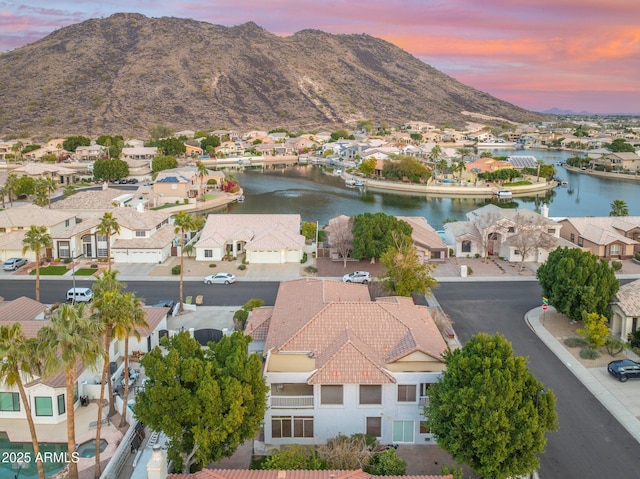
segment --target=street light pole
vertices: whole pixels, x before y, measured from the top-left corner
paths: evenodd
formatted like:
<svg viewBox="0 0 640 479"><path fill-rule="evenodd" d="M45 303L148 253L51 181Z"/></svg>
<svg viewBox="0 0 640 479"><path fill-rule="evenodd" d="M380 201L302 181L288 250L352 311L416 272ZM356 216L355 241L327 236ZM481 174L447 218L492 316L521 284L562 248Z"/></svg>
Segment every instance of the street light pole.
<svg viewBox="0 0 640 479"><path fill-rule="evenodd" d="M72 249L72 271L73 283L74 299L75 297L76 280L75 275L75 249Z"/></svg>

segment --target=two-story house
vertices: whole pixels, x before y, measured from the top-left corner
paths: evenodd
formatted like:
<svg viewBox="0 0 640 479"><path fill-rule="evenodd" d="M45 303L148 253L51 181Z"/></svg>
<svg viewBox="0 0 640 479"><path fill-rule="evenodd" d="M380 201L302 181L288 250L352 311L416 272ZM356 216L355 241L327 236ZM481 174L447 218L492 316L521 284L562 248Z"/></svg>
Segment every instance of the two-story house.
<svg viewBox="0 0 640 479"><path fill-rule="evenodd" d="M437 381L445 366L442 355L447 346L427 308L415 305L410 297L388 297L371 300L367 286L363 285L306 278L281 283L274 306L257 308L251 314L245 332L253 337L252 350L262 352L265 359L264 376L270 388L268 407L264 422L264 440L266 444L320 444L340 434L369 433L384 443L423 443L433 438L423 416L423 407L428 401L429 387Z"/></svg>
<svg viewBox="0 0 640 479"><path fill-rule="evenodd" d="M572 245L588 250L600 258L626 259L633 257L634 253L640 250L640 217L571 217L560 220L558 224L562 225L561 236Z"/></svg>

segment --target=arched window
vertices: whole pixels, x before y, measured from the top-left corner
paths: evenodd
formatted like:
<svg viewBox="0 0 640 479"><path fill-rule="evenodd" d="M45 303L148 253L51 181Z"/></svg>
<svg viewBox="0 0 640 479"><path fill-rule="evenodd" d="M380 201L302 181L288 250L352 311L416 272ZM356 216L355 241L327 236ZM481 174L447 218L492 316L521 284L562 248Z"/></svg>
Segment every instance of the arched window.
<svg viewBox="0 0 640 479"><path fill-rule="evenodd" d="M467 240L463 240L461 246L461 251L464 253L470 253L471 251L471 241Z"/></svg>

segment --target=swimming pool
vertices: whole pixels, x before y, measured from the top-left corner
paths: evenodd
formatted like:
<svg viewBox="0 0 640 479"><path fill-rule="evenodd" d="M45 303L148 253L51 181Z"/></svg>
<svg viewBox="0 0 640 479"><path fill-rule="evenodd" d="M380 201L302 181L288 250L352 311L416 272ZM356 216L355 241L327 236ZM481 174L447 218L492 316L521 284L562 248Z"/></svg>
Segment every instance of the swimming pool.
<svg viewBox="0 0 640 479"><path fill-rule="evenodd" d="M19 479L38 479L37 465L33 459L29 463L15 464L10 461L11 457L28 457L35 458L32 442L20 443L10 442L7 433L0 430L0 451L7 453L6 460L0 461L0 478L13 478L19 473ZM55 457L59 458L65 456L68 449L66 443L44 443L40 442L39 446L41 454L48 452L54 453L49 458ZM57 462L53 460L43 460L45 475L48 478L54 476L66 467L66 462Z"/></svg>
<svg viewBox="0 0 640 479"><path fill-rule="evenodd" d="M79 445L76 451L81 458L88 458L95 457L95 438L85 442ZM102 452L107 448L108 442L104 439L100 439L100 452Z"/></svg>

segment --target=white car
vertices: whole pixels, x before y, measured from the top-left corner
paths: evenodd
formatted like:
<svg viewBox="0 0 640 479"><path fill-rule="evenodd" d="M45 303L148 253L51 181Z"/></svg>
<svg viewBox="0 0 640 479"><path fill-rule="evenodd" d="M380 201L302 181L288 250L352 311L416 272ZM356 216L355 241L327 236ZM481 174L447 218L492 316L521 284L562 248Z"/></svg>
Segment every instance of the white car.
<svg viewBox="0 0 640 479"><path fill-rule="evenodd" d="M225 284L227 285L235 282L236 280L235 275L228 273L219 273L214 275L210 275L204 278L204 284Z"/></svg>
<svg viewBox="0 0 640 479"><path fill-rule="evenodd" d="M349 282L366 284L371 281L370 273L366 271L355 271L355 272L344 275L342 279L343 282Z"/></svg>

